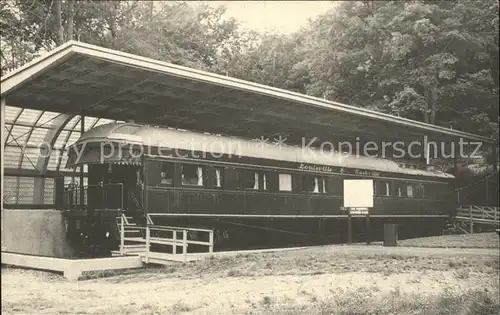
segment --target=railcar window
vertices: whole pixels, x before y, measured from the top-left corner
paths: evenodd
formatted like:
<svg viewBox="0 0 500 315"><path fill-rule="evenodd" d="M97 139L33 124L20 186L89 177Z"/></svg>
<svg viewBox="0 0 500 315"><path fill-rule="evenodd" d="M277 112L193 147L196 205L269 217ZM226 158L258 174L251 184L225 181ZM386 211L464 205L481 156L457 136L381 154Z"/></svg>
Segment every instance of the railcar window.
<svg viewBox="0 0 500 315"><path fill-rule="evenodd" d="M407 185L407 190L406 192L408 197L414 197L413 186L411 185Z"/></svg>
<svg viewBox="0 0 500 315"><path fill-rule="evenodd" d="M380 196L391 196L391 194L392 186L390 182L379 182L379 187L378 191Z"/></svg>
<svg viewBox="0 0 500 315"><path fill-rule="evenodd" d="M399 197L405 197L406 195L405 185L402 183L396 183L396 196Z"/></svg>
<svg viewBox="0 0 500 315"><path fill-rule="evenodd" d="M322 177L320 183L321 192L325 194L326 194L327 191L326 186L326 182L325 178Z"/></svg>
<svg viewBox="0 0 500 315"><path fill-rule="evenodd" d="M291 174L284 174L280 173L279 176L279 190L282 191L292 191L292 178Z"/></svg>
<svg viewBox="0 0 500 315"><path fill-rule="evenodd" d="M198 165L189 164L186 164L182 165L182 184L185 185L203 186L203 167Z"/></svg>
<svg viewBox="0 0 500 315"><path fill-rule="evenodd" d="M416 197L419 198L423 198L425 197L424 190L424 186L423 184L419 184L416 188Z"/></svg>
<svg viewBox="0 0 500 315"><path fill-rule="evenodd" d="M119 127L114 130L114 133L125 134L134 134L142 128L142 127L134 125L124 125Z"/></svg>
<svg viewBox="0 0 500 315"><path fill-rule="evenodd" d="M218 168L214 168L214 170L213 183L214 187L221 188L222 186L222 180L223 172L222 168L216 167Z"/></svg>
<svg viewBox="0 0 500 315"><path fill-rule="evenodd" d="M164 162L163 164L162 162L160 178L161 178L160 184L168 185L172 185L174 173L174 164L170 162Z"/></svg>
<svg viewBox="0 0 500 315"><path fill-rule="evenodd" d="M257 171L245 170L240 170L239 173L239 183L238 183L240 188L253 189L259 189L259 174Z"/></svg>
<svg viewBox="0 0 500 315"><path fill-rule="evenodd" d="M268 180L267 175L264 171L262 174L262 188L263 190L267 190L268 188Z"/></svg>
<svg viewBox="0 0 500 315"><path fill-rule="evenodd" d="M303 176L302 185L302 191L307 192L319 193L320 191L319 182L319 178L315 176Z"/></svg>

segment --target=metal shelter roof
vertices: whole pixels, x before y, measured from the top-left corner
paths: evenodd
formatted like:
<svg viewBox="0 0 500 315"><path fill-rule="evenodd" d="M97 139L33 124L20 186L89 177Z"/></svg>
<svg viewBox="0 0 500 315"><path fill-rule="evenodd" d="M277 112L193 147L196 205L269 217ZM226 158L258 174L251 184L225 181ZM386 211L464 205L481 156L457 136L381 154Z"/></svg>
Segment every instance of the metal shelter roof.
<svg viewBox="0 0 500 315"><path fill-rule="evenodd" d="M238 136L247 138L266 137L280 134L294 144L301 143L303 137L332 141L352 141L357 137L367 141L421 141L423 135L428 136L430 140L457 141L462 138L466 141L494 142L490 138L411 120L250 82L184 67L79 42L71 41L1 78L1 96L8 106L6 114L7 143L5 152L6 158L15 151L19 153L23 145L29 150L32 139L43 139L54 144L56 150L51 154L56 154L79 137L79 120L81 115L101 118L86 118L86 129L110 121L129 121ZM5 167L32 168L35 164L21 157L17 165L5 165ZM63 164L60 160L47 167L59 170ZM38 166L50 163L44 160Z"/></svg>

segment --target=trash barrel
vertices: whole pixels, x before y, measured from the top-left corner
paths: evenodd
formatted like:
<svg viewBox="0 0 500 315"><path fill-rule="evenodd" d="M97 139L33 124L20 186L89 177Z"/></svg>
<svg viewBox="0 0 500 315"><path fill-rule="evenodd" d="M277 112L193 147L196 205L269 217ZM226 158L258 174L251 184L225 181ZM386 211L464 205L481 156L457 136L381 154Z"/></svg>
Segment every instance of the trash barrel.
<svg viewBox="0 0 500 315"><path fill-rule="evenodd" d="M384 246L397 246L397 234L398 236L397 228L397 224L384 224Z"/></svg>

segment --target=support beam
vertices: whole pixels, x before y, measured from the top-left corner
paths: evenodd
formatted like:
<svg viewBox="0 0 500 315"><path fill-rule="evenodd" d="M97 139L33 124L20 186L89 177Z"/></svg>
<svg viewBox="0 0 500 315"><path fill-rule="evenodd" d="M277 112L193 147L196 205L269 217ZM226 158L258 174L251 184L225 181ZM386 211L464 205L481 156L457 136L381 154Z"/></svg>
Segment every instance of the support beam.
<svg viewBox="0 0 500 315"><path fill-rule="evenodd" d="M4 142L6 142L5 135L5 109L6 105L5 98L1 98L0 101L0 157L0 181L1 185L0 194L0 210L3 211L4 195L3 196L4 188Z"/></svg>
<svg viewBox="0 0 500 315"><path fill-rule="evenodd" d="M496 143L492 145L493 161L493 171L496 172L498 171L498 158L497 145Z"/></svg>
<svg viewBox="0 0 500 315"><path fill-rule="evenodd" d="M47 173L47 168L54 145L61 132L65 129L66 125L73 119L74 115L62 114L55 118L53 122L55 127L47 132L44 138L42 147L40 145L40 153L37 162L37 169L43 174ZM60 153L63 154L63 152Z"/></svg>
<svg viewBox="0 0 500 315"><path fill-rule="evenodd" d="M80 167L79 182L80 180L80 206L83 210L85 202L84 193L84 167L82 164ZM85 116L83 115L81 115L80 126L80 135L83 135L85 131Z"/></svg>

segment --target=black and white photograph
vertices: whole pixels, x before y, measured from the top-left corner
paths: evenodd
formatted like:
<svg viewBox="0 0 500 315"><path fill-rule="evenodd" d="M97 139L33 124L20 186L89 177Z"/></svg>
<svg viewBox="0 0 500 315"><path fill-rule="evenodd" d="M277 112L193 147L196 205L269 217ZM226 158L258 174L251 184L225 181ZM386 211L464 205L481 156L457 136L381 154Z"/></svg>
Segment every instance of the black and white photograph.
<svg viewBox="0 0 500 315"><path fill-rule="evenodd" d="M499 315L500 309L499 84L499 0L330 1L209 1L1 0L0 5L0 101L1 313L11 315L148 315L189 314L200 315Z"/></svg>

